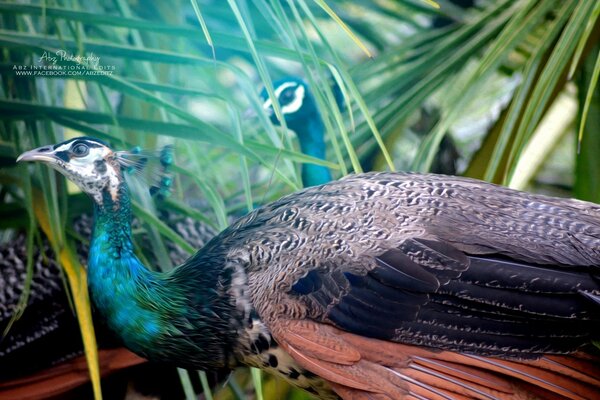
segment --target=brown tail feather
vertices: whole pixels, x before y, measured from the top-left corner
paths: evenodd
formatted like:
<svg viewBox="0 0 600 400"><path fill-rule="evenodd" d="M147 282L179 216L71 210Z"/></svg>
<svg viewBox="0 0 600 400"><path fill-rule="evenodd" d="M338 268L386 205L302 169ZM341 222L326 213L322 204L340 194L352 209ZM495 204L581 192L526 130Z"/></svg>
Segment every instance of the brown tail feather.
<svg viewBox="0 0 600 400"><path fill-rule="evenodd" d="M591 392L589 386L570 378L565 374L547 370L537 367L535 362L522 363L522 362L495 359L477 356L469 356L487 364L490 369L498 372L521 380L555 393L560 394L569 399L588 400L592 397L595 391Z"/></svg>
<svg viewBox="0 0 600 400"><path fill-rule="evenodd" d="M439 360L428 359L420 357L415 357L415 364L430 368L432 370L437 371L449 377L455 377L465 382L469 382L492 389L498 392L509 393L512 391L511 385L504 381L499 381L495 375L463 365Z"/></svg>
<svg viewBox="0 0 600 400"><path fill-rule="evenodd" d="M401 373L406 371L396 372L404 380L408 383L409 393L418 396L432 400L454 400L452 393L440 387L435 387L435 380L432 382L431 380L419 379L421 377L413 377L407 374Z"/></svg>
<svg viewBox="0 0 600 400"><path fill-rule="evenodd" d="M333 390L346 400L382 399L407 400L529 400L533 399L554 400L587 400L600 399L600 370L593 364L599 361L589 355L557 356L546 356L536 360L508 360L442 351L367 338L345 332L330 326L310 321L278 321L271 329L278 343L302 366L329 382Z"/></svg>
<svg viewBox="0 0 600 400"><path fill-rule="evenodd" d="M379 393L375 393L353 389L347 387L336 383L330 382L331 388L341 397L346 400L395 400L390 397L384 394ZM409 399L408 395L405 399ZM414 398L413 400L418 400Z"/></svg>
<svg viewBox="0 0 600 400"><path fill-rule="evenodd" d="M437 371L416 365L411 367L414 371L408 371L408 375L415 379L423 381L427 381L434 386L445 389L453 394L453 399L457 395L462 395L467 397L465 398L487 400L497 400L501 398L491 394L492 391L497 392L490 388L473 382L463 380L452 376L446 375Z"/></svg>
<svg viewBox="0 0 600 400"><path fill-rule="evenodd" d="M594 385L600 375L600 369L597 365L598 360L587 359L588 355L584 353L578 353L572 356L545 356L540 359L535 361L536 365L543 368L566 375L579 381Z"/></svg>

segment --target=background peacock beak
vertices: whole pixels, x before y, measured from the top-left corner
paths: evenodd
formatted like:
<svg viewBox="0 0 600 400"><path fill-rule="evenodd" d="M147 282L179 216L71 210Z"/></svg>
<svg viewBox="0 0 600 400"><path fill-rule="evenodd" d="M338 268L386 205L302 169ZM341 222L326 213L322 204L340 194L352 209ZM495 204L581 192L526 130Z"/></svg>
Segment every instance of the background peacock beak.
<svg viewBox="0 0 600 400"><path fill-rule="evenodd" d="M263 109L268 116L271 117L274 113L273 106L272 108L272 103L270 99L267 99L263 104Z"/></svg>
<svg viewBox="0 0 600 400"><path fill-rule="evenodd" d="M47 163L54 163L58 160L54 154L52 146L43 146L38 148L25 152L18 156L15 162L28 161L39 161Z"/></svg>
<svg viewBox="0 0 600 400"><path fill-rule="evenodd" d="M242 115L244 120L247 120L253 118L257 116L257 112L251 107L248 107L244 112Z"/></svg>

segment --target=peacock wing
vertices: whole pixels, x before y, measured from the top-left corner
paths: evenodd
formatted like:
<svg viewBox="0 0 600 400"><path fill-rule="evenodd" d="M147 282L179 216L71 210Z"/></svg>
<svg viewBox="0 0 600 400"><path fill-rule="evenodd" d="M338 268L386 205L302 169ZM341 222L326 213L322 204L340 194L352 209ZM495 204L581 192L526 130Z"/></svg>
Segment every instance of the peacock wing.
<svg viewBox="0 0 600 400"><path fill-rule="evenodd" d="M277 341L300 365L327 380L335 391L344 398L439 399L483 398L488 399L525 398L526 394L543 398L594 399L600 390L600 372L591 361L582 356L542 356L546 354L571 352L596 337L593 331L600 321L599 305L588 296L598 294L599 283L586 268L568 268L527 263L506 257L470 255L441 240L411 238L373 257L352 257L354 261L334 258L310 268L290 285L277 310L293 311L276 313L263 310L265 319Z"/></svg>

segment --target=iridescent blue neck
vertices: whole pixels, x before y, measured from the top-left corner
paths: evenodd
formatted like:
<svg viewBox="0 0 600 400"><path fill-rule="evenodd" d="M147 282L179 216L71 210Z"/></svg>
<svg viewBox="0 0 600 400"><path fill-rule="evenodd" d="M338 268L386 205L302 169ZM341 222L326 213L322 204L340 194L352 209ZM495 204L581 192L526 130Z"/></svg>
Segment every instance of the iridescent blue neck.
<svg viewBox="0 0 600 400"><path fill-rule="evenodd" d="M230 287L231 278L223 268L222 250L218 249L216 256L210 253L211 246L204 247L208 251L200 251L185 264L167 273L153 272L146 268L134 253L132 242L130 201L126 184L121 183L114 197L108 191L103 193L101 202L96 204L94 228L88 263L88 284L93 302L111 329L122 338L127 348L149 359L176 364L183 367L196 369L219 368L235 364L231 351L235 337L231 322L234 315L232 301L226 292L216 292L215 287Z"/></svg>
<svg viewBox="0 0 600 400"><path fill-rule="evenodd" d="M304 154L325 160L326 158L326 148L324 140L324 125L318 113L310 118L304 119L303 123L289 126L295 131L298 136L301 150ZM305 187L320 185L328 182L332 179L330 171L327 167L313 164L304 163L302 166L302 180Z"/></svg>
<svg viewBox="0 0 600 400"><path fill-rule="evenodd" d="M157 338L161 330L159 314L149 305L148 300L160 301L160 298L151 299L151 295L161 283L161 274L150 271L143 265L134 253L131 237L131 220L130 201L126 185L121 184L114 199L108 191L103 193L102 204L95 204L95 222L88 262L88 283L92 298L98 311L106 318L108 326L121 336L127 347L140 354L147 355L147 349Z"/></svg>

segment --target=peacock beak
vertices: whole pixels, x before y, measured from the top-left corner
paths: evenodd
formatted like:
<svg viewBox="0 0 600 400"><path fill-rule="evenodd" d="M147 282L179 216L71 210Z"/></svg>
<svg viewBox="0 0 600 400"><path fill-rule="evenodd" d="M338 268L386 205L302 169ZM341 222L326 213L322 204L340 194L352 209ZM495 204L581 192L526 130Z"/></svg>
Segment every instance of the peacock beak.
<svg viewBox="0 0 600 400"><path fill-rule="evenodd" d="M44 146L25 152L18 156L16 162L27 161L40 161L46 163L53 164L57 162L57 158L54 153L52 146Z"/></svg>
<svg viewBox="0 0 600 400"><path fill-rule="evenodd" d="M244 111L243 115L243 119L247 120L253 118L257 117L258 113L257 112L254 108L250 107L249 107ZM264 105L268 103L263 103L263 108L264 112L268 115L266 116L271 117L273 113L273 109L270 105L270 99L268 105Z"/></svg>

